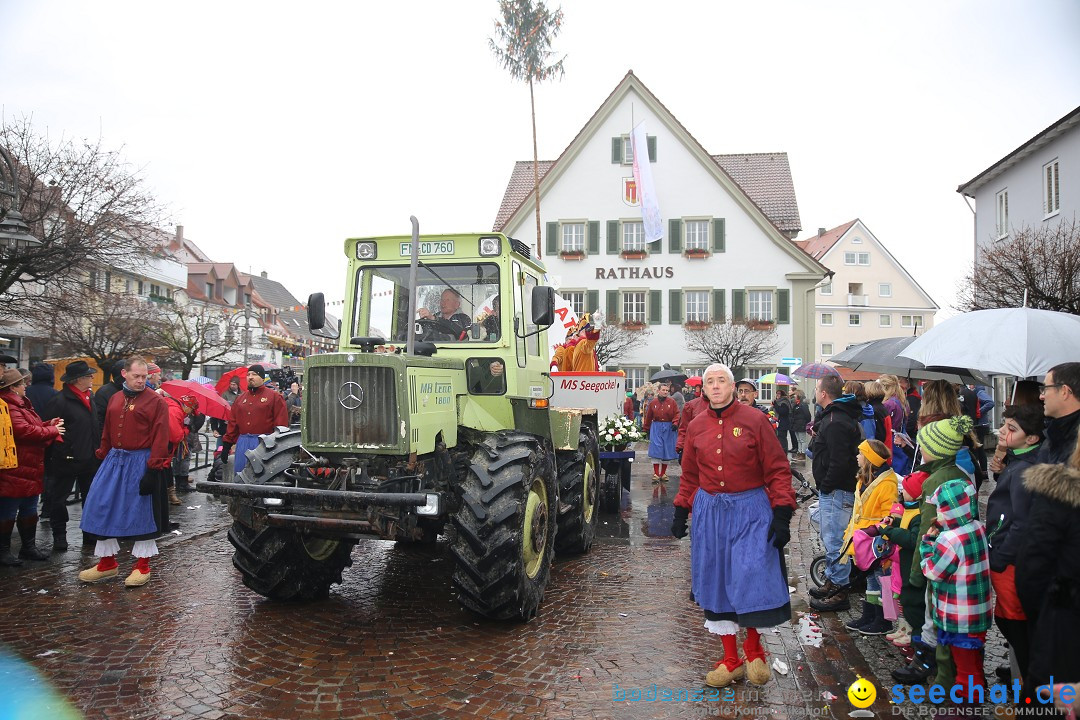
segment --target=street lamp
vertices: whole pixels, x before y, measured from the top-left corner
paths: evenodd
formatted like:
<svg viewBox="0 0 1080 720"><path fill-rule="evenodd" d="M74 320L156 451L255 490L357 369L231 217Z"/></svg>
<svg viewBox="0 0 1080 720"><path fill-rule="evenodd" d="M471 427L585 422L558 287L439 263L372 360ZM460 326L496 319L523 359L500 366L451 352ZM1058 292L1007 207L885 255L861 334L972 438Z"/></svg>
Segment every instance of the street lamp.
<svg viewBox="0 0 1080 720"><path fill-rule="evenodd" d="M42 245L42 242L29 233L29 227L25 222L17 208L18 189L17 176L10 156L4 147L0 146L0 195L7 195L12 199L11 208L5 211L0 208L0 254L16 255L33 247Z"/></svg>

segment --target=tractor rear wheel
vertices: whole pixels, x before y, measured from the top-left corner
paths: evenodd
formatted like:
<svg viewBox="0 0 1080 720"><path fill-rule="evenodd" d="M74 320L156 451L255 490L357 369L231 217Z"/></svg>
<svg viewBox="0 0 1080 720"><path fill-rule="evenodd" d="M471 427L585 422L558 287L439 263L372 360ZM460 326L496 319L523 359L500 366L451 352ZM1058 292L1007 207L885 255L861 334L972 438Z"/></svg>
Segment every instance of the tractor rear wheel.
<svg viewBox="0 0 1080 720"><path fill-rule="evenodd" d="M278 600L305 600L326 598L331 585L342 582L342 571L352 563L351 553L356 541L322 538L286 528L272 527L256 523L249 525L241 522L240 517L258 517L264 512L261 507L250 512L238 512L242 504L254 504L258 501L236 498L229 504L235 519L227 537L235 548L233 563L248 588L268 598ZM300 430L290 430L262 437L258 446L250 452L248 462L239 478L239 482L266 484L282 476L295 459L300 447Z"/></svg>
<svg viewBox="0 0 1080 720"><path fill-rule="evenodd" d="M580 431L578 445L575 450L557 453L559 490L558 531L556 537L556 550L560 553L576 554L588 552L594 540L598 521L600 477L599 473L598 446L596 436L592 428L583 424Z"/></svg>
<svg viewBox="0 0 1080 720"><path fill-rule="evenodd" d="M549 578L555 538L556 478L550 450L535 436L512 430L491 433L477 446L462 484L462 504L453 519L457 532L450 545L457 565L453 578L461 605L479 614L495 619L520 618L527 621L536 615Z"/></svg>

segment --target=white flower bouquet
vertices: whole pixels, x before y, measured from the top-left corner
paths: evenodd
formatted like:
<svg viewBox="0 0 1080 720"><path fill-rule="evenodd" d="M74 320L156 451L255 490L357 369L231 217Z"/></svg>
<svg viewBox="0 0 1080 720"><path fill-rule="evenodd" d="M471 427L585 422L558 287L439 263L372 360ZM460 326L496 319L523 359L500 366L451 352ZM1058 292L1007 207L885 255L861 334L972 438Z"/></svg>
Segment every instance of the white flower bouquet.
<svg viewBox="0 0 1080 720"><path fill-rule="evenodd" d="M611 450L622 449L632 443L645 439L645 435L635 421L620 415L613 415L605 418L599 427L598 442L602 450Z"/></svg>

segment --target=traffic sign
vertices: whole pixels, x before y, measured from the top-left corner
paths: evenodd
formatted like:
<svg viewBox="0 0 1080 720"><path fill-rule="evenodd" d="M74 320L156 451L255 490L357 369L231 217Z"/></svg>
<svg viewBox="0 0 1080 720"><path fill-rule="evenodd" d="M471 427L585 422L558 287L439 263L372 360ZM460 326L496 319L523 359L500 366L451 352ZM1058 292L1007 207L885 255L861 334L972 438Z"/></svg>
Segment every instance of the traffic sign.
<svg viewBox="0 0 1080 720"><path fill-rule="evenodd" d="M798 357L786 357L782 359L780 364L786 367L798 367L804 364L802 358Z"/></svg>

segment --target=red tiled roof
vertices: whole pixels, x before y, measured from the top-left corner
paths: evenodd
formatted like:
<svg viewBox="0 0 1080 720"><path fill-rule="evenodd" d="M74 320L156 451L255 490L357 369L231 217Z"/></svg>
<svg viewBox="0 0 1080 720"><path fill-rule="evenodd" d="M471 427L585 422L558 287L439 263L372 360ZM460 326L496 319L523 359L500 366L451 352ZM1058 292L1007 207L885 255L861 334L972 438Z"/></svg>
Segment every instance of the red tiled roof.
<svg viewBox="0 0 1080 720"><path fill-rule="evenodd" d="M794 241L796 245L803 249L815 259L820 260L828 251L859 219L856 219L827 231L823 234L818 234L805 239Z"/></svg>
<svg viewBox="0 0 1080 720"><path fill-rule="evenodd" d="M532 161L517 161L515 165L494 224L494 231L502 231L506 223L534 188L533 177ZM555 161L538 161L538 169L539 179L543 179L550 168L554 165Z"/></svg>

